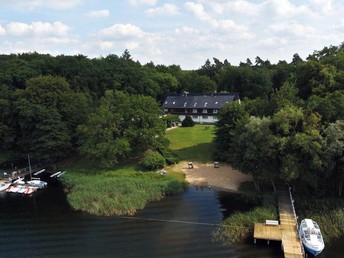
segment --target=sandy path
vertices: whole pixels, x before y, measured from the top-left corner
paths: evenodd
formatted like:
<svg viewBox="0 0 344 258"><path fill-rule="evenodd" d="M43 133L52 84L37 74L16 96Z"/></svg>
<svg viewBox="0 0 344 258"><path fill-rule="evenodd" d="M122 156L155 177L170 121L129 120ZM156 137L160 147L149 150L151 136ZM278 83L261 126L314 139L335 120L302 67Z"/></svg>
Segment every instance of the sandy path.
<svg viewBox="0 0 344 258"><path fill-rule="evenodd" d="M179 171L185 173L187 182L193 185L202 186L208 186L222 189L223 190L234 192L238 192L238 188L242 182L251 181L252 177L244 174L233 168L227 164L220 164L219 168L214 168L214 164L209 164L193 163L194 168L189 170L187 162L184 161L172 166L173 171Z"/></svg>

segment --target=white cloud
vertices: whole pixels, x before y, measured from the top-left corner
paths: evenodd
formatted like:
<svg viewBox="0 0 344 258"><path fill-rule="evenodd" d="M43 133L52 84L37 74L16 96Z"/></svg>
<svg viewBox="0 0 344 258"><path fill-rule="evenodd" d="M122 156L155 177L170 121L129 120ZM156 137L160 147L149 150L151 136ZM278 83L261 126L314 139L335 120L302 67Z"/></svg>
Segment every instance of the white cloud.
<svg viewBox="0 0 344 258"><path fill-rule="evenodd" d="M309 3L310 9L314 10L315 12L327 15L329 15L334 11L334 7L332 1L333 0L310 0Z"/></svg>
<svg viewBox="0 0 344 258"><path fill-rule="evenodd" d="M164 16L162 15L171 16L177 15L179 14L179 10L177 6L172 4L164 4L163 6L155 8L152 8L145 11L145 13L152 16L159 15Z"/></svg>
<svg viewBox="0 0 344 258"><path fill-rule="evenodd" d="M283 34L287 33L287 34L296 36L301 37L307 37L311 35L316 33L316 29L314 27L300 24L296 22L288 22L284 23L278 23L268 26L268 30L275 33L279 34Z"/></svg>
<svg viewBox="0 0 344 258"><path fill-rule="evenodd" d="M183 28L177 28L176 27L175 32L177 35L185 33L188 34L197 34L199 33L199 29L198 31L197 29L185 26L181 27Z"/></svg>
<svg viewBox="0 0 344 258"><path fill-rule="evenodd" d="M10 35L17 36L23 36L29 33L30 31L30 26L28 24L24 23L16 22L12 22L14 23L7 24L7 31Z"/></svg>
<svg viewBox="0 0 344 258"><path fill-rule="evenodd" d="M306 5L295 5L288 0L268 0L265 4L267 10L271 9L272 15L278 18L288 18L301 15L311 15L311 13L309 9Z"/></svg>
<svg viewBox="0 0 344 258"><path fill-rule="evenodd" d="M7 24L7 33L13 36L25 36L30 35L41 36L45 36L49 35L54 36L64 36L68 34L69 28L68 26L60 22L49 23L45 22L33 22L30 24L23 23L19 22L14 22Z"/></svg>
<svg viewBox="0 0 344 258"><path fill-rule="evenodd" d="M86 15L86 16L94 18L99 18L106 17L110 16L110 14L109 10L105 9L103 10L98 10L90 11L84 14Z"/></svg>
<svg viewBox="0 0 344 258"><path fill-rule="evenodd" d="M333 30L340 32L344 32L344 19L342 19L344 18L340 19L340 21L334 25L331 26L330 29Z"/></svg>
<svg viewBox="0 0 344 258"><path fill-rule="evenodd" d="M138 27L134 25L130 24L114 24L113 26L100 30L97 34L97 36L108 39L124 39L142 37L143 35L143 31Z"/></svg>
<svg viewBox="0 0 344 258"><path fill-rule="evenodd" d="M247 26L238 24L236 23L231 19L216 19L216 17L212 17L212 14L211 14L207 12L202 4L200 4L192 2L188 2L184 5L186 9L187 9L194 13L195 16L200 20L204 22L209 24L213 29L217 29L219 34L220 33L227 32L231 32L233 37L240 38L250 39L254 38L254 34L250 32L249 28Z"/></svg>
<svg viewBox="0 0 344 258"><path fill-rule="evenodd" d="M262 10L264 6L264 3L252 3L251 1L243 0L233 0L231 1L212 1L210 5L209 6L209 1L201 1L204 5L208 4L210 9L211 8L214 12L214 13L222 15L222 14L231 13L236 13L248 16L258 16Z"/></svg>
<svg viewBox="0 0 344 258"><path fill-rule="evenodd" d="M134 6L143 5L155 5L157 2L157 0L126 0L129 4Z"/></svg>
<svg viewBox="0 0 344 258"><path fill-rule="evenodd" d="M6 31L0 24L0 36L2 36L6 35Z"/></svg>
<svg viewBox="0 0 344 258"><path fill-rule="evenodd" d="M0 4L9 4L15 7L18 7L31 10L34 9L40 8L59 9L68 9L73 8L81 4L82 4L83 0L11 0L10 2L7 0L0 0Z"/></svg>
<svg viewBox="0 0 344 258"><path fill-rule="evenodd" d="M283 38L273 37L274 38L269 38L263 39L258 42L259 45L266 47L278 47L283 46L288 44L288 40L287 40Z"/></svg>

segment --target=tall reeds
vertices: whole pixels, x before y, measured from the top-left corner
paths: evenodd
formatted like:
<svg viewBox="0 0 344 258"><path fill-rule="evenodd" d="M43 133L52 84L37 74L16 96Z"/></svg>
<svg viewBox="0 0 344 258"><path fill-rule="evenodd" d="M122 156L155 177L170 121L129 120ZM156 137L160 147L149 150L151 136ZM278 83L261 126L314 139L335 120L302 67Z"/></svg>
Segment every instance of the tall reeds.
<svg viewBox="0 0 344 258"><path fill-rule="evenodd" d="M82 173L67 173L63 180L67 194L67 199L69 203L74 209L84 211L96 215L108 216L113 215L131 215L135 214L137 210L144 208L147 203L161 199L163 196L177 193L183 191L184 184L167 175L163 175L153 172L137 172L133 169L123 169L114 171L101 171L97 173L88 174Z"/></svg>

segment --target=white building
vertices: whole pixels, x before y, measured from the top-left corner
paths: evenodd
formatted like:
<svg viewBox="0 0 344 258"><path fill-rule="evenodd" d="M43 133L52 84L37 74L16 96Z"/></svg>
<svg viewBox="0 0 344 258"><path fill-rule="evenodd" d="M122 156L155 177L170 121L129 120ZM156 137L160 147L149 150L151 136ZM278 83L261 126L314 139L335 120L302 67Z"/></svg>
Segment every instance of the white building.
<svg viewBox="0 0 344 258"><path fill-rule="evenodd" d="M204 124L213 124L218 120L217 115L220 109L227 103L235 101L240 101L239 97L239 93L227 93L193 94L188 94L185 93L181 94L173 94L167 95L162 105L163 110L167 114L173 114L178 115L181 121L184 120L186 115L190 115L195 123Z"/></svg>

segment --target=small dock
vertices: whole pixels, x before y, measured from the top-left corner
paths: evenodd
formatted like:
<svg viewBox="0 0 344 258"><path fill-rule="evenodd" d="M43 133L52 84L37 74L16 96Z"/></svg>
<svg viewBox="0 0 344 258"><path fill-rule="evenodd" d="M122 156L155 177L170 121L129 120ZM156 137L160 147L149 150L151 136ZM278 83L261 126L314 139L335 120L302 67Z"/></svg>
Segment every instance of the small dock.
<svg viewBox="0 0 344 258"><path fill-rule="evenodd" d="M278 191L279 215L279 225L276 225L268 223L256 223L254 226L254 240L259 239L267 240L268 245L270 240L277 241L281 241L282 248L284 252L284 256L287 258L304 258L304 252L302 244L298 234L298 228L297 221L293 204L293 200L289 191L285 186Z"/></svg>
<svg viewBox="0 0 344 258"><path fill-rule="evenodd" d="M33 165L31 168L27 167L19 169L14 170L11 172L6 173L6 172L1 174L0 176L2 179L9 180L15 180L19 178L20 177L24 177L28 175L32 174L32 175L42 169L41 163L36 165Z"/></svg>

